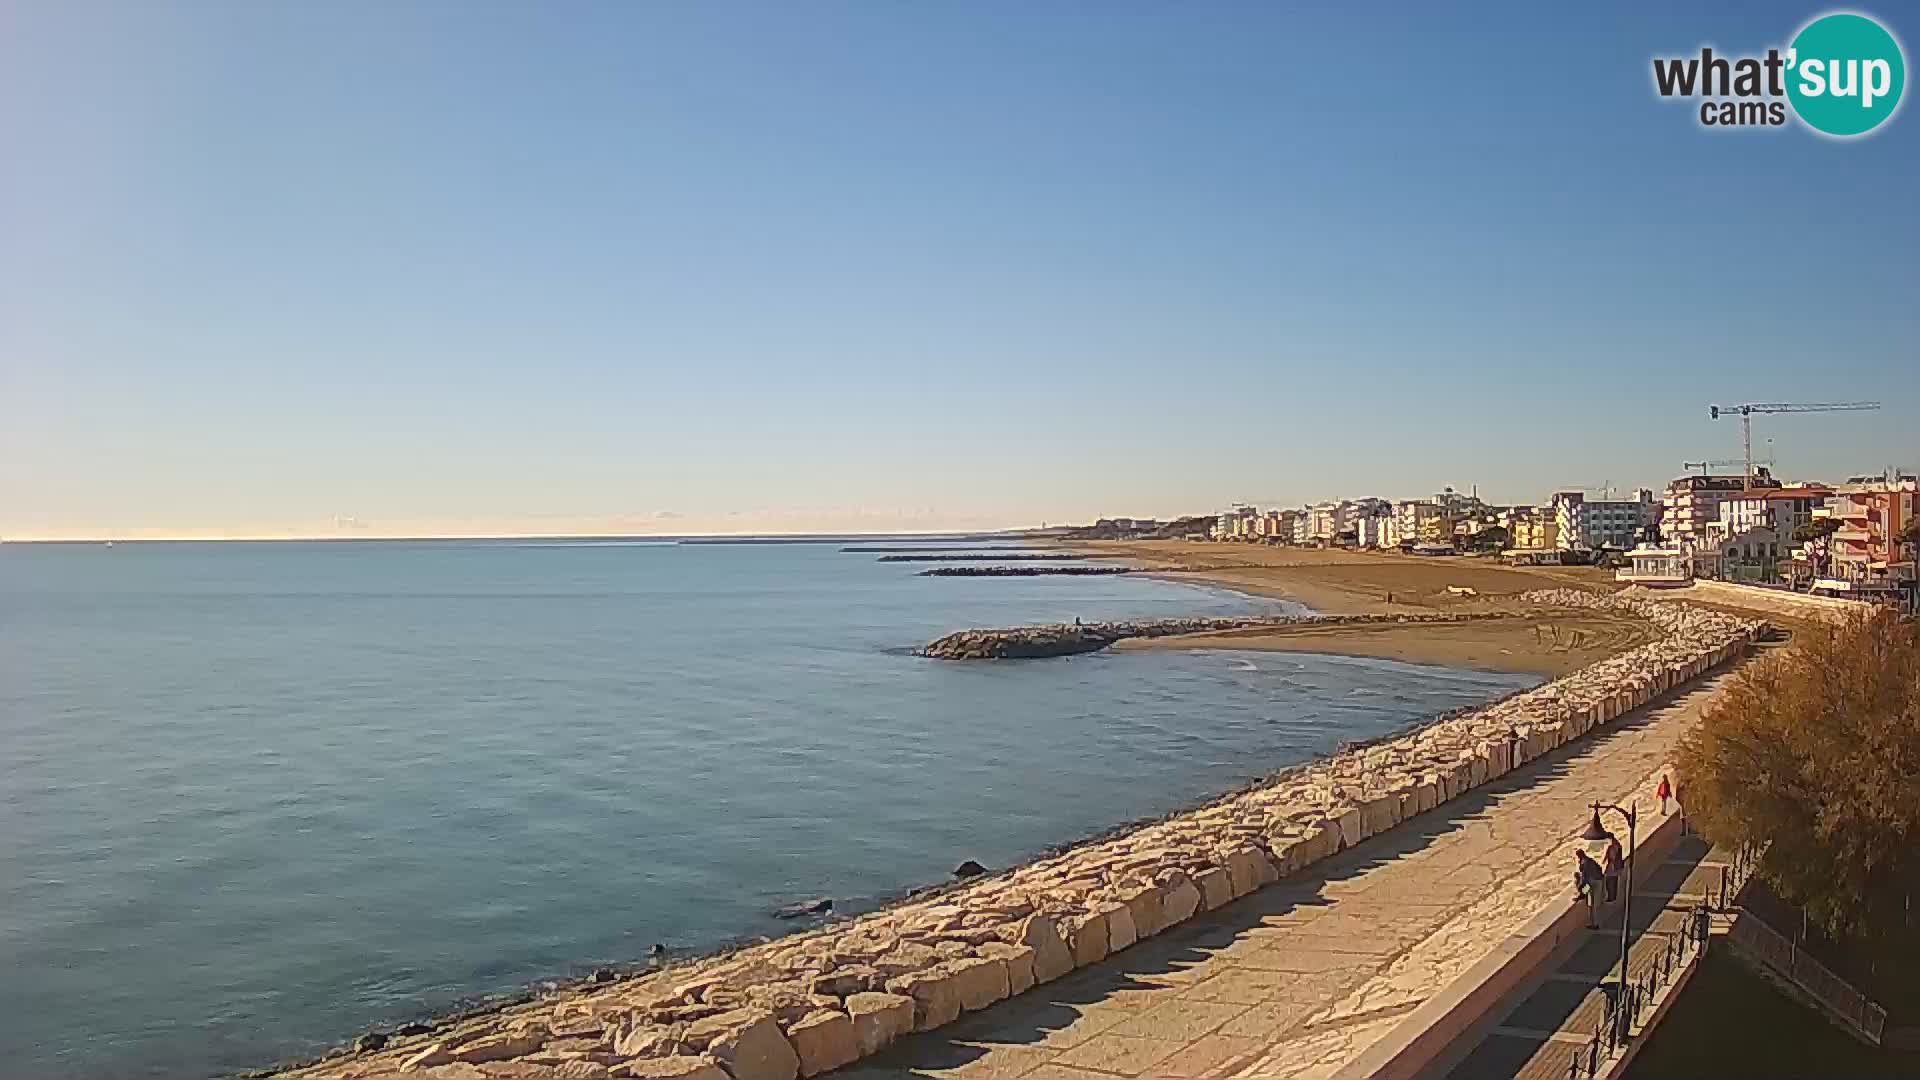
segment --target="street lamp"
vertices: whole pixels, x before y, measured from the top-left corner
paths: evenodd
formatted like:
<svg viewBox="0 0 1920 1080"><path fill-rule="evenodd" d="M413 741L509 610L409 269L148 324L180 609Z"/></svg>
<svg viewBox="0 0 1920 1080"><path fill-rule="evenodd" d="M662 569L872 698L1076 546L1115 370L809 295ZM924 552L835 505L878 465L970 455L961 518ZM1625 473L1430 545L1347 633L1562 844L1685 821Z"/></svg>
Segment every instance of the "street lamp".
<svg viewBox="0 0 1920 1080"><path fill-rule="evenodd" d="M1637 810L1633 808L1622 808L1616 805L1595 802L1592 806L1593 814L1589 825L1582 835L1583 840L1597 842L1613 838L1601 823L1601 812L1606 809L1620 814L1626 819L1629 829L1629 843L1626 855L1625 874L1625 890L1620 937L1620 966L1619 983L1622 996L1626 993L1628 973L1629 929L1631 914L1631 897L1633 882L1633 862L1637 841Z"/></svg>

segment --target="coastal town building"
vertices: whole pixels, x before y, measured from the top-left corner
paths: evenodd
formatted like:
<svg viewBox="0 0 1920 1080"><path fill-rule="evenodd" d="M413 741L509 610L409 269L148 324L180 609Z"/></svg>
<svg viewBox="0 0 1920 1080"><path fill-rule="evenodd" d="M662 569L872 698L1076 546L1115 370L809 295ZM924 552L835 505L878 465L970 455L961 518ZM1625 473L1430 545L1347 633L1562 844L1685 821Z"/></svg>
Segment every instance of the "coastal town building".
<svg viewBox="0 0 1920 1080"><path fill-rule="evenodd" d="M1638 543L1654 520L1656 503L1650 490L1641 488L1632 499L1590 499L1582 491L1568 490L1554 493L1549 504L1556 524L1558 546L1569 550L1630 549Z"/></svg>
<svg viewBox="0 0 1920 1080"><path fill-rule="evenodd" d="M1824 515L1838 520L1841 526L1832 534L1829 574L1855 590L1868 585L1909 591L1915 579L1915 545L1903 539L1906 529L1920 514L1920 481L1897 475L1889 479L1839 485L1823 509Z"/></svg>
<svg viewBox="0 0 1920 1080"><path fill-rule="evenodd" d="M1688 546L1704 542L1707 523L1718 520L1720 503L1740 497L1748 487L1745 475L1688 475L1671 481L1665 490L1659 524L1663 543ZM1764 467L1756 467L1753 489L1770 489L1782 487Z"/></svg>
<svg viewBox="0 0 1920 1080"><path fill-rule="evenodd" d="M1342 533L1351 530L1351 518L1354 504L1350 501L1343 500L1339 502L1325 502L1314 504L1306 509L1309 522L1307 542L1333 543Z"/></svg>
<svg viewBox="0 0 1920 1080"><path fill-rule="evenodd" d="M1364 547L1376 547L1391 546L1391 544L1382 544L1383 529L1391 530L1392 524L1392 515L1362 515L1352 519L1356 546Z"/></svg>
<svg viewBox="0 0 1920 1080"><path fill-rule="evenodd" d="M1641 544L1627 552L1627 566L1616 571L1615 578L1620 581L1652 587L1685 585L1696 576L1695 554L1689 550L1675 545L1660 546Z"/></svg>
<svg viewBox="0 0 1920 1080"><path fill-rule="evenodd" d="M1719 534L1721 540L1753 528L1770 528L1789 536L1797 529L1811 522L1815 510L1823 506L1833 491L1825 486L1808 485L1741 492L1719 504L1717 521L1707 523L1706 532Z"/></svg>
<svg viewBox="0 0 1920 1080"><path fill-rule="evenodd" d="M1526 551L1540 551L1560 548L1559 538L1560 534L1557 517L1549 510L1534 508L1518 508L1507 515L1507 527L1510 531L1510 548Z"/></svg>
<svg viewBox="0 0 1920 1080"><path fill-rule="evenodd" d="M1426 541L1437 542L1446 537L1450 531L1450 527L1446 522L1439 503L1425 500L1403 500L1393 505L1394 529L1397 544Z"/></svg>

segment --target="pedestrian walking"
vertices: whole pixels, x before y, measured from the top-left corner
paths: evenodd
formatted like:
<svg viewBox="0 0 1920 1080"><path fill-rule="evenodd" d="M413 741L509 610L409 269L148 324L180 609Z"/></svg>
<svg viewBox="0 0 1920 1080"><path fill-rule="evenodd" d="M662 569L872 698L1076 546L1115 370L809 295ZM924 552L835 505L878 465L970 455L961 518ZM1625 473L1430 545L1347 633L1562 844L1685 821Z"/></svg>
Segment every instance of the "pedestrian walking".
<svg viewBox="0 0 1920 1080"><path fill-rule="evenodd" d="M1617 837L1610 836L1603 857L1602 867L1605 880L1606 901L1611 904L1618 899L1619 878L1624 866L1623 852Z"/></svg>
<svg viewBox="0 0 1920 1080"><path fill-rule="evenodd" d="M1656 793L1661 805L1661 812L1663 816L1669 814L1668 801L1672 794L1672 787L1668 776L1663 774L1658 784Z"/></svg>
<svg viewBox="0 0 1920 1080"><path fill-rule="evenodd" d="M1576 869L1575 878L1577 895L1587 901L1589 912L1588 929L1597 929L1596 913L1603 872L1602 867L1584 851L1576 850Z"/></svg>

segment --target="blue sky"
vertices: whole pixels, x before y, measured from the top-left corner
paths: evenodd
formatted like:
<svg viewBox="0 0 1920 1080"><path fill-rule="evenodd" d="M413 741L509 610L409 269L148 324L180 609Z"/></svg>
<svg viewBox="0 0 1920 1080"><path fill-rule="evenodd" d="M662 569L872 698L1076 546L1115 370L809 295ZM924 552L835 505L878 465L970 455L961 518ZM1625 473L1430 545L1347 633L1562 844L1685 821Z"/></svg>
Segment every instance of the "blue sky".
<svg viewBox="0 0 1920 1080"><path fill-rule="evenodd" d="M1826 8L1804 5L1403 6L1083 3L61 4L0 0L0 536L328 533L342 516L375 533L950 527L1211 509L1224 501L1419 495L1449 484L1517 502L1566 486L1660 484L1690 458L1738 456L1738 426L1706 419L1708 402L1882 399L1880 414L1765 418L1755 433L1789 475L1826 476L1920 463L1914 436L1920 376L1920 119L1910 105L1875 136L1841 144L1801 129L1706 132L1689 105L1653 96L1649 58L1698 50L1762 51ZM1913 58L1920 16L1879 9Z"/></svg>

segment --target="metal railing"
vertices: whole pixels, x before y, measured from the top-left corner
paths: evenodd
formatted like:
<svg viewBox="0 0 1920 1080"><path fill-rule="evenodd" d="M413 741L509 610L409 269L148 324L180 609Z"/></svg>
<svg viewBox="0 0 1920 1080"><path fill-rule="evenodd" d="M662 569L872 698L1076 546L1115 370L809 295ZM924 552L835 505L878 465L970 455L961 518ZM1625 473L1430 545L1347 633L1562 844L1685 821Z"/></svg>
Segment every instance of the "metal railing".
<svg viewBox="0 0 1920 1080"><path fill-rule="evenodd" d="M1703 902L1690 909L1680 932L1666 936L1663 950L1638 978L1630 978L1616 988L1593 1035L1585 1045L1572 1052L1567 1073L1568 1080L1598 1077L1627 1046L1643 1013L1653 1005L1656 995L1707 950L1711 935L1711 909Z"/></svg>
<svg viewBox="0 0 1920 1080"><path fill-rule="evenodd" d="M1754 914L1747 912L1735 919L1729 929L1729 940L1739 948L1786 978L1873 1044L1880 1044L1886 1021L1886 1011L1820 962L1809 955L1793 940L1779 933Z"/></svg>
<svg viewBox="0 0 1920 1080"><path fill-rule="evenodd" d="M1722 866L1717 902L1714 906L1716 911L1725 912L1731 910L1734 901L1757 870L1766 849L1765 844L1747 844L1735 849L1730 864Z"/></svg>

